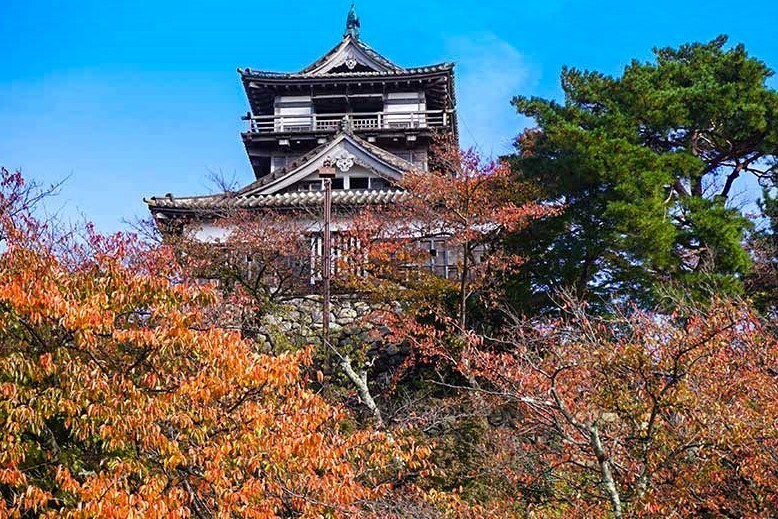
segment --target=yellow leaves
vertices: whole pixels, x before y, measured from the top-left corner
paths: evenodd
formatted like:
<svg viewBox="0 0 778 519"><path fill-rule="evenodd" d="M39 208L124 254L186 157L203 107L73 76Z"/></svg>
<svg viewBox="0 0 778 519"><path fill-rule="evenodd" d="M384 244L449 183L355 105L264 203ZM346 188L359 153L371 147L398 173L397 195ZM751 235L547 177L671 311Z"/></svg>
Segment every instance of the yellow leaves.
<svg viewBox="0 0 778 519"><path fill-rule="evenodd" d="M168 454L163 460L163 465L166 469L170 470L175 469L182 465L186 464L186 459L179 451L175 450Z"/></svg>

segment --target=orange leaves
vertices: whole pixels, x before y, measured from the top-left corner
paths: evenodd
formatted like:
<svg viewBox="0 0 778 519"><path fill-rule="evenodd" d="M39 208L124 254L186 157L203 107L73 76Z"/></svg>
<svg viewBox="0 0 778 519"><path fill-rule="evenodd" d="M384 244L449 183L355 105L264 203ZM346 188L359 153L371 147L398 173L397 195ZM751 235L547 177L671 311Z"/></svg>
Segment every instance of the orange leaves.
<svg viewBox="0 0 778 519"><path fill-rule="evenodd" d="M55 474L55 482L59 485L63 492L74 494L79 492L81 488L80 484L72 476L71 471L66 467L61 465L57 467Z"/></svg>
<svg viewBox="0 0 778 519"><path fill-rule="evenodd" d="M6 485L16 487L22 487L26 482L26 478L23 472L15 468L4 468L0 470L0 485Z"/></svg>
<svg viewBox="0 0 778 519"><path fill-rule="evenodd" d="M202 305L214 301L212 288L186 283L168 249L151 250L125 236L100 237L89 231L82 242L39 243L40 237L19 230L0 254L0 463L0 516L36 513L53 517L181 517L199 515L265 517L294 512L314 517L336 510L356 510L361 501L384 491L364 476L391 473L398 449L381 434L362 430L346 436L339 431L344 414L307 389L299 365L311 361L311 349L275 357L257 354L237 333L218 329L202 320Z"/></svg>
<svg viewBox="0 0 778 519"><path fill-rule="evenodd" d="M51 494L36 486L28 485L23 492L15 496L16 505L21 509L33 512L39 512L44 510L46 505L51 498Z"/></svg>

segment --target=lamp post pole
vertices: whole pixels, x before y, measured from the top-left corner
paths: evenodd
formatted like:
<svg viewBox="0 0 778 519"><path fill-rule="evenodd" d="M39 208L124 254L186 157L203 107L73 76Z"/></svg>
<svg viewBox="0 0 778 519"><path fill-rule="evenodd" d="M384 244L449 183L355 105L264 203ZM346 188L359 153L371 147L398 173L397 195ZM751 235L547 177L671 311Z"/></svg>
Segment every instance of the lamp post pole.
<svg viewBox="0 0 778 519"><path fill-rule="evenodd" d="M331 262L331 207L332 179L335 175L335 170L330 164L325 164L319 171L319 175L323 180L324 193L322 255L322 292L323 300L322 305L323 345L326 349L330 347L330 284L332 267Z"/></svg>

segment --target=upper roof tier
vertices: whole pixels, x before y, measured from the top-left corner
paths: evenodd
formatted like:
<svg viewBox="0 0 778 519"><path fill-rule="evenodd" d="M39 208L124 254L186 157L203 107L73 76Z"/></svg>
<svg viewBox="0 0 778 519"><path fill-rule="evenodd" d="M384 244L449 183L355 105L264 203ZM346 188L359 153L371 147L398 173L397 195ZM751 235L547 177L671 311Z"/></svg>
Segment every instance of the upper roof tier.
<svg viewBox="0 0 778 519"><path fill-rule="evenodd" d="M347 20L343 38L336 46L315 62L296 73L284 73L253 70L249 68L237 70L246 79L296 79L335 76L339 78L354 76L411 75L448 71L453 69L453 63L442 63L424 67L410 68L406 69L394 63L373 49L360 39L360 22L352 5Z"/></svg>

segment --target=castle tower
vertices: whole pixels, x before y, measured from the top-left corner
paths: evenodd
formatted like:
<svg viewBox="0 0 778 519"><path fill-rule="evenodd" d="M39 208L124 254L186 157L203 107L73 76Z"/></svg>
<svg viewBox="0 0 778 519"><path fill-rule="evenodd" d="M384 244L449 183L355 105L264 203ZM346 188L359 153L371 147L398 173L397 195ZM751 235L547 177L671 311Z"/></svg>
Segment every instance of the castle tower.
<svg viewBox="0 0 778 519"><path fill-rule="evenodd" d="M145 201L157 221L166 220L190 221L207 219L222 210L230 208L259 209L265 207L281 208L320 204L322 183L316 172L326 161L337 165L336 177L333 181L333 202L334 206L387 203L398 191L395 185L410 169L428 169L430 162L430 146L436 132L457 136L452 62L413 68L403 68L378 53L361 39L359 19L352 4L341 41L323 56L299 72L283 73L238 68L251 111L244 117L248 128L241 134L256 180L236 193L198 197L153 197Z"/></svg>

